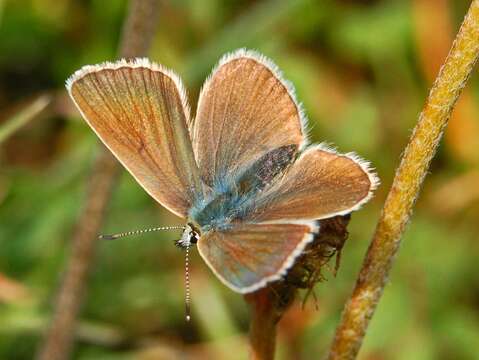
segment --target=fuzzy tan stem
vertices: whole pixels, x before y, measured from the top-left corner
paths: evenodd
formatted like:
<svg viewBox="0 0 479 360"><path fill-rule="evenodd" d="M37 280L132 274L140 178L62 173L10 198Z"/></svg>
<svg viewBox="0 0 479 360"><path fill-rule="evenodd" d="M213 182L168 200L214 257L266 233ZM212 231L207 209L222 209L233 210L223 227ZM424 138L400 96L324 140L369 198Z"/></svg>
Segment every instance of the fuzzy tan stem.
<svg viewBox="0 0 479 360"><path fill-rule="evenodd" d="M354 359L360 348L370 320L384 289L393 260L400 244L402 234L411 214L414 203L418 195L420 188L439 143L448 120L455 104L473 69L479 55L479 0L474 0L471 5L447 58L431 90L424 108L408 144L388 195L372 241L369 248L352 295L346 305L328 356L329 360L346 359Z"/></svg>
<svg viewBox="0 0 479 360"><path fill-rule="evenodd" d="M85 293L88 274L93 262L98 234L110 196L112 188L116 182L119 167L117 162L109 152L102 147L99 152L90 175L87 193L83 210L77 223L72 241L72 247L61 286L58 291L52 322L37 356L40 360L59 360L69 358L74 341L77 318ZM158 10L159 0L132 0L129 7L128 16L125 23L119 53L121 57L146 56L153 38Z"/></svg>

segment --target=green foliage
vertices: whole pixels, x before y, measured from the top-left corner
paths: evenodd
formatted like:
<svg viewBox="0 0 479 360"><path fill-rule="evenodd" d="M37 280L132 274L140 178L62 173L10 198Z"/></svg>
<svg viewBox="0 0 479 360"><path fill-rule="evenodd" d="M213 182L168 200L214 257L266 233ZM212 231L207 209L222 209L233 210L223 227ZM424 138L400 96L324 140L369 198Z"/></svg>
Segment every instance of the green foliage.
<svg viewBox="0 0 479 360"><path fill-rule="evenodd" d="M351 1L189 1L162 2L158 32L150 58L177 70L187 84L193 108L202 82L222 53L244 46L255 48L274 59L293 82L310 118L312 139L336 144L341 152L356 151L373 162L383 183L372 203L353 216L339 274L317 287L318 310L295 311L295 331L285 322L280 327L280 358L316 359L327 349L344 303L351 290L401 153L429 86L429 74L435 62L420 32L436 23L419 26L417 19L428 19L416 2L374 1L356 3ZM97 141L64 96L63 81L81 65L110 59L114 56L127 3L123 1L0 1L0 116L0 134L7 134L0 144L0 359L31 359L50 315L53 296L61 276L75 221L81 207L88 171L95 155ZM384 296L373 321L360 357L364 358L405 359L474 359L479 341L477 258L479 251L477 240L478 191L460 183L463 175L476 176L478 163L462 152L464 139L455 135L464 127L478 130L479 109L474 101L468 111L457 111L445 140L445 146L434 163ZM78 332L77 359L123 359L152 356L173 358L184 350L195 358L244 358L248 314L243 299L222 286L195 253L193 257L193 324L184 323L183 253L173 246L174 233L155 234L100 243ZM160 207L125 172L115 192L104 228L105 233L162 225L175 225L181 222ZM45 90L58 100L42 116L26 121L30 105ZM438 7L454 30L461 19L466 1L457 1L451 8ZM437 37L454 35L445 30L434 33ZM477 93L477 82L474 78L469 87ZM473 154L479 150L471 145L468 151Z"/></svg>

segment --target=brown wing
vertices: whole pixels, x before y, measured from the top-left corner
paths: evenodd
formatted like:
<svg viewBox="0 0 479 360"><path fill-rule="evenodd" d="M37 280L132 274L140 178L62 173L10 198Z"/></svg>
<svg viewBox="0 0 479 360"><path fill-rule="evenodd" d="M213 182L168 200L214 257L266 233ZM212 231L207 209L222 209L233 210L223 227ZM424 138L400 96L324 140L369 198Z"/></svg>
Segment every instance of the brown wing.
<svg viewBox="0 0 479 360"><path fill-rule="evenodd" d="M239 168L244 169L265 154L282 146L295 145L298 149L306 144L304 127L306 120L295 98L292 86L282 79L280 72L272 62L260 55L243 49L224 57L206 82L200 94L197 115L193 125L193 145L202 178L210 185L227 174L235 173Z"/></svg>
<svg viewBox="0 0 479 360"><path fill-rule="evenodd" d="M68 91L85 119L104 143L150 195L175 214L185 217L193 199L197 194L201 194L201 186L187 126L189 112L184 91L180 81L176 75L145 59L138 59L132 63L124 60L117 62L85 67L75 73L67 82Z"/></svg>
<svg viewBox="0 0 479 360"><path fill-rule="evenodd" d="M198 242L198 251L207 264L223 283L233 290L240 293L248 293L257 290L270 282L280 279L293 264L295 259L312 239L318 228L314 223L305 222L292 224L245 224L222 231L212 231L203 235Z"/></svg>
<svg viewBox="0 0 479 360"><path fill-rule="evenodd" d="M290 221L294 219L301 219L305 220L320 219L346 214L357 209L371 198L372 192L377 186L379 182L375 174L369 169L367 164L354 155L341 155L319 145L306 150L287 171L284 176L271 186L263 191L255 201L254 209L245 220L260 222L273 222Z"/></svg>

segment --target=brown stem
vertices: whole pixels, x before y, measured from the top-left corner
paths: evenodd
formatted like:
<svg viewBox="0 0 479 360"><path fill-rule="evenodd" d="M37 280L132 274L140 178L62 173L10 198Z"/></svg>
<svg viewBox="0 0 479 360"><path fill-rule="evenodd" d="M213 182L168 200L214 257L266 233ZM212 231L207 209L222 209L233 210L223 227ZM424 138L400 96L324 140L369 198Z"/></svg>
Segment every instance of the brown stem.
<svg viewBox="0 0 479 360"><path fill-rule="evenodd" d="M479 0L474 0L471 5L447 58L431 90L425 106L407 146L388 195L372 241L369 248L352 295L346 305L327 359L354 359L360 348L370 320L382 294L405 227L410 217L414 203L417 198L420 188L436 150L450 115L460 93L467 81L479 56Z"/></svg>
<svg viewBox="0 0 479 360"><path fill-rule="evenodd" d="M123 29L119 50L119 56L123 58L141 57L147 55L154 37L157 24L159 5L159 0L131 0L129 4L128 14Z"/></svg>
<svg viewBox="0 0 479 360"><path fill-rule="evenodd" d="M72 349L76 326L76 321L85 293L87 277L93 262L98 234L110 196L112 188L116 182L119 167L113 156L102 147L96 159L91 172L84 206L74 231L71 251L62 283L58 291L52 322L47 332L43 343L37 355L38 360L58 360L68 358ZM128 16L125 23L119 53L121 57L143 56L147 54L154 35L159 4L158 0L132 0L129 7Z"/></svg>
<svg viewBox="0 0 479 360"><path fill-rule="evenodd" d="M274 359L276 336L276 326L281 317L282 312L278 311L278 307L275 303L275 296L270 288L268 287L246 296L245 297L251 308L250 341L251 351L250 358L253 360L270 360Z"/></svg>

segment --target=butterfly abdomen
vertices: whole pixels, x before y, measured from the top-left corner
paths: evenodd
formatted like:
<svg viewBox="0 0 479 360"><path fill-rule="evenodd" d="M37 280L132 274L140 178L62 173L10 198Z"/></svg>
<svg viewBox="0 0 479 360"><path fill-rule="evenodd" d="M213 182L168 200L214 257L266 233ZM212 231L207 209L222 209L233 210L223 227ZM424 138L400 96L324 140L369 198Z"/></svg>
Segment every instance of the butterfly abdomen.
<svg viewBox="0 0 479 360"><path fill-rule="evenodd" d="M263 155L238 176L237 183L240 192L251 192L255 193L263 189L269 184L291 164L295 158L297 153L297 145L292 144L292 145L281 146Z"/></svg>

